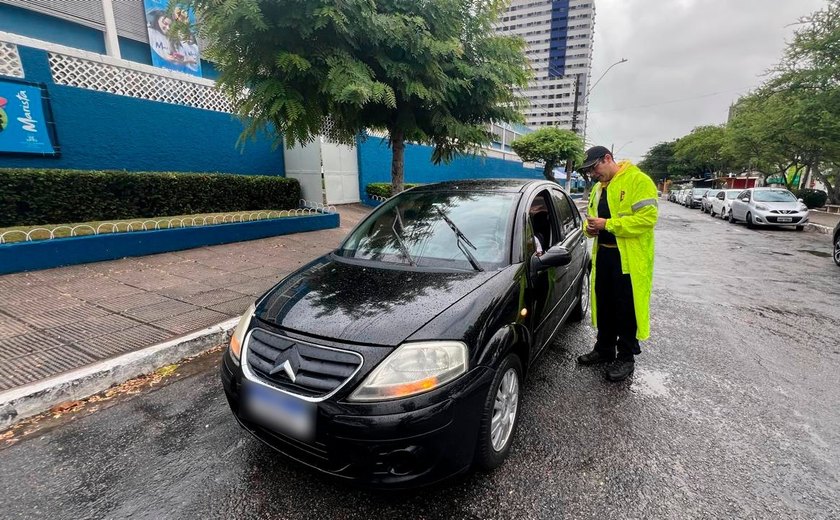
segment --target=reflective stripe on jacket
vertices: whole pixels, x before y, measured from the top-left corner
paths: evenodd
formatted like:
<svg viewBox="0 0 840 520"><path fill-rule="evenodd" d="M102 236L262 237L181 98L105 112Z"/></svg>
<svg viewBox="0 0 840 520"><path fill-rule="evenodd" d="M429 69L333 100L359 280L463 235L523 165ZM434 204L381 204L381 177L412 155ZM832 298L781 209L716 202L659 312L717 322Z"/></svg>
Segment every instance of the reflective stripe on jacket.
<svg viewBox="0 0 840 520"><path fill-rule="evenodd" d="M654 257L654 236L653 231L658 218L658 195L656 186L652 180L635 165L624 161L619 163L620 169L609 183L607 191L607 202L610 210L611 218L607 220L606 230L615 235L618 248L620 253L622 273L630 275L632 285L637 328L636 339L645 341L650 335L649 309L653 275ZM591 286L591 310L593 326L597 327L597 300L595 292L596 264L598 249L598 241L596 235L592 255ZM594 217L598 215L598 206L602 190L601 184L597 183L591 191L587 215ZM583 226L585 234L586 224L584 220Z"/></svg>

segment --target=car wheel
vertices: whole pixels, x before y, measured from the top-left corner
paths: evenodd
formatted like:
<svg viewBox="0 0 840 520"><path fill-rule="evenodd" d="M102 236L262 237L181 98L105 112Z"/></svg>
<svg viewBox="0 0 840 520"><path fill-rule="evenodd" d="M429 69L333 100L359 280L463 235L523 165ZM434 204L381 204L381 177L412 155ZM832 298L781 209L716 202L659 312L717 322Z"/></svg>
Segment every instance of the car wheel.
<svg viewBox="0 0 840 520"><path fill-rule="evenodd" d="M729 214L728 215L728 219L731 224L735 224L736 222L732 211L730 210Z"/></svg>
<svg viewBox="0 0 840 520"><path fill-rule="evenodd" d="M836 265L840 266L840 235L839 235L835 238L834 251L833 258Z"/></svg>
<svg viewBox="0 0 840 520"><path fill-rule="evenodd" d="M578 322L583 320L589 308L590 300L590 272L588 268L586 268L582 276L581 289L580 287L578 302L568 318L572 321Z"/></svg>
<svg viewBox="0 0 840 520"><path fill-rule="evenodd" d="M749 229L753 229L755 228L755 224L754 223L750 212L748 212L746 216L746 224Z"/></svg>
<svg viewBox="0 0 840 520"><path fill-rule="evenodd" d="M716 214L712 207L709 212L709 213L712 218L716 217Z"/></svg>
<svg viewBox="0 0 840 520"><path fill-rule="evenodd" d="M501 363L497 370L486 399L480 425L478 443L476 449L475 463L478 468L485 470L491 470L501 465L508 455L519 419L519 399L521 394L522 366L518 356L510 353Z"/></svg>

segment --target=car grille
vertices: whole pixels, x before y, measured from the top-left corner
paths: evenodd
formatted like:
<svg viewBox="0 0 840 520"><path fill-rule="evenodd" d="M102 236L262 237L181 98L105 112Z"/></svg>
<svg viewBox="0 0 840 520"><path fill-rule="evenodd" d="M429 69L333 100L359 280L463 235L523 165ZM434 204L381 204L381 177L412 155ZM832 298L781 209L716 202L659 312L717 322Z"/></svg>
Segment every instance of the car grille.
<svg viewBox="0 0 840 520"><path fill-rule="evenodd" d="M801 217L786 217L791 219L789 220L791 221L780 222L783 224L793 224L798 223L801 219ZM771 216L767 216L766 220L771 223L779 223L779 217Z"/></svg>
<svg viewBox="0 0 840 520"><path fill-rule="evenodd" d="M256 327L250 334L246 345L248 366L258 378L290 393L313 398L322 398L330 395L346 383L358 370L362 363L362 356L356 353L316 345L291 339ZM291 362L296 379L292 381L286 371L277 367L287 360Z"/></svg>
<svg viewBox="0 0 840 520"><path fill-rule="evenodd" d="M799 211L797 210L771 210L770 213L779 214L792 214L799 213Z"/></svg>

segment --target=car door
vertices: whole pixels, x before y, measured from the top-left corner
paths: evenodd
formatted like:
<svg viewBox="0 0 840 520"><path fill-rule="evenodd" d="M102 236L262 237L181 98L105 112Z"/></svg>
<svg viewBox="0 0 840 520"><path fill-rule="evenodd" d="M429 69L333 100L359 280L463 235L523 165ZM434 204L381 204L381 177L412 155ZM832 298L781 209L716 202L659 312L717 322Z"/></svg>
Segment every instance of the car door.
<svg viewBox="0 0 840 520"><path fill-rule="evenodd" d="M713 198L712 204L713 210L715 214L723 214L724 209L724 205L726 193L725 191L720 191L716 196L714 200Z"/></svg>
<svg viewBox="0 0 840 520"><path fill-rule="evenodd" d="M559 245L569 251L573 260L567 265L557 280L555 289L563 294L562 300L563 316L576 302L578 294L577 288L580 275L585 267L586 249L586 239L582 231L582 219L580 213L569 196L558 188L551 188L552 201L555 207L561 236Z"/></svg>
<svg viewBox="0 0 840 520"><path fill-rule="evenodd" d="M739 220L744 220L746 217L747 208L750 198L750 194L749 190L745 190L738 194L737 198L731 201L731 207L732 213L735 218Z"/></svg>
<svg viewBox="0 0 840 520"><path fill-rule="evenodd" d="M531 326L534 339L532 343L532 357L544 345L556 327L560 318L556 311L562 295L557 295L555 280L557 276L556 268L550 268L537 273L530 273L529 278L529 291L531 303L530 313L531 317ZM541 190L527 203L526 228L525 235L526 239L525 250L529 266L533 256L538 253L537 243L544 252L559 243L560 233L555 215L555 210L548 190Z"/></svg>

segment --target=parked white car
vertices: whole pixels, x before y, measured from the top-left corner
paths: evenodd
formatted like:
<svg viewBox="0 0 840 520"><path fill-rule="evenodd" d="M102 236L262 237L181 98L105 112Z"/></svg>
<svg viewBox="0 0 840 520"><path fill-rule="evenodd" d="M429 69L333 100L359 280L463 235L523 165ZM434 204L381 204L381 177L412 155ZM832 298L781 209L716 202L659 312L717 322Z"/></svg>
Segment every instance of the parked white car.
<svg viewBox="0 0 840 520"><path fill-rule="evenodd" d="M768 225L775 226L795 226L798 231L804 230L804 224L808 222L809 214L807 206L787 189L781 188L752 188L743 191L731 202L730 215L730 222L745 221L749 228Z"/></svg>
<svg viewBox="0 0 840 520"><path fill-rule="evenodd" d="M739 189L726 189L719 192L712 201L712 204L710 213L713 217L718 216L722 219L728 219L729 217L730 207L731 201L735 199L743 190Z"/></svg>
<svg viewBox="0 0 840 520"><path fill-rule="evenodd" d="M701 201L701 211L705 213L710 213L711 209L712 202L718 193L723 190L715 189L709 189L704 192Z"/></svg>

